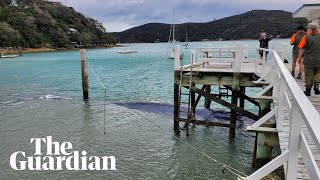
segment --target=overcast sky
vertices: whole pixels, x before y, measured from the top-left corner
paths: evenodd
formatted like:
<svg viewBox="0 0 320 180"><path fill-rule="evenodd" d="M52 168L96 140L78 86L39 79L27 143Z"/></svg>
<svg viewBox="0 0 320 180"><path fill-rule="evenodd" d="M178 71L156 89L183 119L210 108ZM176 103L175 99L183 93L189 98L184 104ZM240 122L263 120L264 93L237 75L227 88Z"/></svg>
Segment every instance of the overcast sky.
<svg viewBox="0 0 320 180"><path fill-rule="evenodd" d="M187 22L206 22L225 17L240 14L255 9L282 10L293 12L299 8L302 4L319 3L319 0L52 0L62 2L64 5L73 7L78 11L85 15L93 18L103 23L104 27L110 32L118 32L123 31L132 27L152 22L172 23L173 22L177 24Z"/></svg>

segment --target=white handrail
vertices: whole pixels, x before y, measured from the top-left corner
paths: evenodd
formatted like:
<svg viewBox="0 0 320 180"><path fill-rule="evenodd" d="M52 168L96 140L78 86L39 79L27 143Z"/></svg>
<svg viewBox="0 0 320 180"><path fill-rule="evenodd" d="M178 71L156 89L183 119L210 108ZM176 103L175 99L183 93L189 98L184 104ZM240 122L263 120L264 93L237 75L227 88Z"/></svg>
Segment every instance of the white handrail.
<svg viewBox="0 0 320 180"><path fill-rule="evenodd" d="M274 103L277 107L276 111L278 111L276 115L277 126L277 130L281 132L283 124L282 124L285 117L285 107L289 115L290 120L289 141L288 152L282 152L287 154L278 156L284 158L276 158L245 179L251 180L260 179L267 175L277 168L285 163L288 163L286 178L288 180L297 179L298 159L299 153L303 153L303 157L310 177L320 179L319 169L315 161L314 155L309 152L310 148L303 138L302 127L305 124L313 140L317 147L318 151L320 150L320 116L318 112L304 94L303 92L284 64L283 65L284 54L287 50L284 50L281 58L276 51L258 48L257 53L260 49L264 52L270 52L273 58L271 78L273 79L273 96L275 99ZM262 123L254 123L258 125ZM265 76L265 73L260 74ZM264 121L266 119L260 119Z"/></svg>

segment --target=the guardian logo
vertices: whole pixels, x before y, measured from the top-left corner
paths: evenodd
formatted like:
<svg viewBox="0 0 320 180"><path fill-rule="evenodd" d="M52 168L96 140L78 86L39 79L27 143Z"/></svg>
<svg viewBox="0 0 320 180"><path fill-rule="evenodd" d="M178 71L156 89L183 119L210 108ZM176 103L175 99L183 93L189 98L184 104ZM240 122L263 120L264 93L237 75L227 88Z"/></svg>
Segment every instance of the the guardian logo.
<svg viewBox="0 0 320 180"><path fill-rule="evenodd" d="M59 142L52 142L52 136L48 136L45 138L31 138L30 143L34 143L35 147L35 152L33 156L26 157L26 153L22 151L18 151L14 153L10 156L10 165L13 169L18 170L116 170L116 158L113 156L103 156L105 157L89 156L88 158L86 151L72 151L72 143L68 142L63 142L60 146ZM46 146L46 151L42 153L41 146Z"/></svg>

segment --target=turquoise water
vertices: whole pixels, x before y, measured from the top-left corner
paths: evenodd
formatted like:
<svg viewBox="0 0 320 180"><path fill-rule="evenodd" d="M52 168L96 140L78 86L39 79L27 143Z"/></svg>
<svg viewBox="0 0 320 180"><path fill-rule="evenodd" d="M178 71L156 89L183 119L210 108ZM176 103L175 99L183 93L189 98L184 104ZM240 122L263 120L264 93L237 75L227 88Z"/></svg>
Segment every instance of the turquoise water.
<svg viewBox="0 0 320 180"><path fill-rule="evenodd" d="M186 143L204 152L211 157L231 166L247 174L252 172L251 164L254 142L254 137L244 131L246 125L251 124L251 120L240 116L237 126L237 136L233 141L228 138L228 129L219 127L209 128L198 126L191 128L190 137L181 136L176 138L173 132L172 108L173 100L173 61L167 58L168 44L162 43L154 44L130 44L120 48L87 50L87 58L90 66L107 89L106 118L106 134L103 133L104 125L103 115L104 93L99 82L89 70L90 98L89 102L82 102L79 51L22 54L24 56L14 59L0 59L0 137L1 141L0 158L1 168L0 173L1 179L140 179L233 179L237 176L230 173L221 174L222 167L185 144ZM103 156L110 155L117 157L117 171L16 171L12 170L9 164L9 158L12 153L22 150L26 152L29 156L33 154L34 148L30 143L30 138L51 136L58 142L68 141L72 143L75 150L86 150L89 155ZM202 104L197 116L223 121L228 121L228 114L223 107L213 104L211 110L204 110ZM189 50L210 43L214 46L228 46L238 42L242 42L252 47L258 47L257 41L224 41L226 42L198 42L190 43L190 49L185 51L185 58L190 58ZM123 55L115 52L123 49L134 49L139 53ZM276 48L289 40L271 40L271 46ZM245 108L256 112L252 105ZM152 123L143 119L140 115L147 117ZM259 90L248 89L249 94ZM153 124L159 125L161 129Z"/></svg>

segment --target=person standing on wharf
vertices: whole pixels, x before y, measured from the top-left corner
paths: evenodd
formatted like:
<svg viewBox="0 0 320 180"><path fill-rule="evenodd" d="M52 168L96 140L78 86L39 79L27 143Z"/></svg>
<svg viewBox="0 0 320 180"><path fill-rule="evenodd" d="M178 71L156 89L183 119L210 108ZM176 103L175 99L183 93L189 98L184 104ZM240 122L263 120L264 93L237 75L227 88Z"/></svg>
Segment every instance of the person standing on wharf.
<svg viewBox="0 0 320 180"><path fill-rule="evenodd" d="M292 54L292 71L291 73L294 78L295 76L296 63L298 58L299 50L298 46L302 38L306 35L305 31L305 27L303 26L298 26L297 28L297 32L294 34L293 35L290 40L290 44L293 45ZM301 79L303 68L303 55L298 63L299 65L299 72L297 78L297 79Z"/></svg>
<svg viewBox="0 0 320 180"><path fill-rule="evenodd" d="M303 64L304 62L305 75L305 79L306 91L304 92L306 96L311 96L311 90L312 86L314 87L314 91L316 95L320 94L319 86L320 80L320 36L318 28L318 25L315 23L310 23L308 26L308 30L311 30L311 33L303 37L298 47L300 48L299 53L298 62L302 58L304 53L304 59Z"/></svg>

